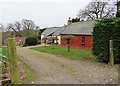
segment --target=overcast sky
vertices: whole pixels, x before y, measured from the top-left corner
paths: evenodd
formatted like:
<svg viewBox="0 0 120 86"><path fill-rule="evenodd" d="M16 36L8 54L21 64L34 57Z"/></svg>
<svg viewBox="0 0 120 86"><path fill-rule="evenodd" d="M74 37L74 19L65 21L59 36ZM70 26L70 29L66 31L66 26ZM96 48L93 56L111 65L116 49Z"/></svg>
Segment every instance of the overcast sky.
<svg viewBox="0 0 120 86"><path fill-rule="evenodd" d="M80 9L84 9L87 4L91 1L93 0L1 0L0 3L0 23L4 25L5 26L9 23L13 23L17 21L21 21L23 19L29 19L34 21L36 25L40 26L41 28L45 27L62 26L67 23L68 17L76 17Z"/></svg>

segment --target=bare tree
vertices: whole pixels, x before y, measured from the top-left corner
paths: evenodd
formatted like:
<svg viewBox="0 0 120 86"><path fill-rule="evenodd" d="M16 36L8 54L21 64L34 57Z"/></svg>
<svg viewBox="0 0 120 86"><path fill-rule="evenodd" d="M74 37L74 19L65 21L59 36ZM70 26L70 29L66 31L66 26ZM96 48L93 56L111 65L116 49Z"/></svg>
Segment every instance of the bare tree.
<svg viewBox="0 0 120 86"><path fill-rule="evenodd" d="M107 17L109 17L113 15L114 12L115 14L115 6L111 4L113 3L107 2L100 2L102 1L96 2L97 1L93 2L92 0L92 2L88 4L84 10L80 10L78 16L78 17L83 20L90 20L102 18Z"/></svg>
<svg viewBox="0 0 120 86"><path fill-rule="evenodd" d="M38 32L39 26L36 26L32 20L23 19L21 22L16 22L13 24L8 24L7 29L12 30L10 31L14 31L10 34L17 36L20 37L26 36L24 37L33 36L38 36L38 34L39 30Z"/></svg>
<svg viewBox="0 0 120 86"><path fill-rule="evenodd" d="M0 24L0 31L1 33L4 29L2 24Z"/></svg>
<svg viewBox="0 0 120 86"><path fill-rule="evenodd" d="M15 22L15 24L8 24L7 29L13 30L14 31L16 36L22 37L21 31L22 29L21 28L21 24L19 22Z"/></svg>
<svg viewBox="0 0 120 86"><path fill-rule="evenodd" d="M24 34L26 37L30 36L34 36L39 33L36 32L38 31L34 31L39 29L39 26L36 26L34 22L31 20L23 19L22 22L21 22Z"/></svg>

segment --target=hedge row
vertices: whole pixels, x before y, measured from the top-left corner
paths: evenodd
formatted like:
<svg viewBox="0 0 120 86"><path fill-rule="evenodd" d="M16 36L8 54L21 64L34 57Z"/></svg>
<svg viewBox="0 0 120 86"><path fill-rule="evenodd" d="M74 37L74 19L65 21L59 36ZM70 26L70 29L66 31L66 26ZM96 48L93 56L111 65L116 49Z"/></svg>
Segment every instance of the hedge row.
<svg viewBox="0 0 120 86"><path fill-rule="evenodd" d="M116 18L112 17L110 18L106 18L99 20L96 21L93 31L93 45L92 47L93 55L96 55L98 60L103 62L108 63L109 61L110 54L109 49L109 40L113 40L114 53L115 61L116 63L120 62L120 18Z"/></svg>

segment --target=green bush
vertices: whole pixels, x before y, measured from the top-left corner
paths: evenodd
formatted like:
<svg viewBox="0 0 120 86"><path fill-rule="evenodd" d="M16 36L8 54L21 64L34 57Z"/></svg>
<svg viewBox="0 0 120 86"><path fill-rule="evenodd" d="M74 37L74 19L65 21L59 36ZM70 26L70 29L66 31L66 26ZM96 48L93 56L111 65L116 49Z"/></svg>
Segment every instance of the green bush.
<svg viewBox="0 0 120 86"><path fill-rule="evenodd" d="M119 59L120 55L120 18L116 18L112 17L110 18L106 18L99 20L96 21L93 31L93 44L92 49L93 55L96 55L98 60L103 62L108 63L109 61L110 54L108 53L110 53L109 50L109 40L113 40L114 54L115 59L115 63L116 63L120 62L120 57Z"/></svg>
<svg viewBox="0 0 120 86"><path fill-rule="evenodd" d="M36 45L38 42L36 37L27 37L25 43L25 44L30 45Z"/></svg>
<svg viewBox="0 0 120 86"><path fill-rule="evenodd" d="M30 46L28 44L24 44L22 47Z"/></svg>
<svg viewBox="0 0 120 86"><path fill-rule="evenodd" d="M41 44L41 41L38 41L38 44Z"/></svg>

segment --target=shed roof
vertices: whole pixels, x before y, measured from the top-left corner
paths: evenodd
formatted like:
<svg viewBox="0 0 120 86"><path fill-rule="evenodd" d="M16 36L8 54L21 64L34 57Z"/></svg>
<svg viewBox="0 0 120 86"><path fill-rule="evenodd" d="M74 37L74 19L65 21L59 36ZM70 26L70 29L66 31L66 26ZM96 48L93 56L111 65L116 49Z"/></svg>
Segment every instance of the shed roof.
<svg viewBox="0 0 120 86"><path fill-rule="evenodd" d="M64 30L61 34L71 34L72 35L73 34L78 35L82 34L80 35L92 35L93 28L94 26L95 20L90 20L92 21L85 21L81 22L73 23L67 26L66 26Z"/></svg>

